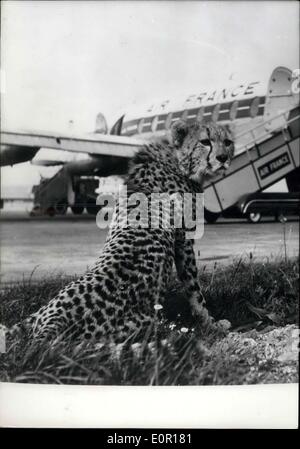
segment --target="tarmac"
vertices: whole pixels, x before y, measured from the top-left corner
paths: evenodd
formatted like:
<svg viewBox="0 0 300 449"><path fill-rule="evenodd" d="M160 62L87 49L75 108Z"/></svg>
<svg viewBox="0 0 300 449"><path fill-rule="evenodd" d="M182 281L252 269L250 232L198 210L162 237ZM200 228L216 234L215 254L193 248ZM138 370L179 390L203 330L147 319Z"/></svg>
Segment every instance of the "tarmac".
<svg viewBox="0 0 300 449"><path fill-rule="evenodd" d="M78 218L71 214L51 218L47 217L29 217L28 213L23 211L8 211L2 210L0 216L0 261L1 283L19 282L31 278L33 282L52 275L62 274L67 275L82 275L88 267L92 267L97 258L100 254L106 239L107 230L97 228L96 217L84 215ZM258 224L251 224L244 220L220 220L216 223L211 225L205 225L204 236L195 242L195 251L198 265L202 268L205 264L209 268L215 264L231 263L234 259L242 257L247 258L251 257L255 260L271 260L280 257L296 257L299 252L299 221L291 220L284 224L276 222L270 218Z"/></svg>

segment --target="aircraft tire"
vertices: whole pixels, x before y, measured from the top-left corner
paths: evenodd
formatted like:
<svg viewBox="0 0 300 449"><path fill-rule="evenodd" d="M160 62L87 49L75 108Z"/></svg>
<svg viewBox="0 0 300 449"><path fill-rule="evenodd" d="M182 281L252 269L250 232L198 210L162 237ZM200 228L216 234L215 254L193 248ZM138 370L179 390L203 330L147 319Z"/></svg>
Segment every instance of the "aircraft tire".
<svg viewBox="0 0 300 449"><path fill-rule="evenodd" d="M61 215L65 215L67 211L68 207L68 204L65 202L58 202L55 207L56 211L57 214Z"/></svg>
<svg viewBox="0 0 300 449"><path fill-rule="evenodd" d="M210 224L212 224L216 222L220 215L220 213L215 213L210 211L206 209L204 209L204 217L206 222Z"/></svg>
<svg viewBox="0 0 300 449"><path fill-rule="evenodd" d="M86 205L86 210L88 214L95 215L97 214L100 209L100 207L95 204L91 204L87 206Z"/></svg>
<svg viewBox="0 0 300 449"><path fill-rule="evenodd" d="M51 217L55 216L56 212L55 208L52 206L51 206L47 208L45 212L45 214Z"/></svg>
<svg viewBox="0 0 300 449"><path fill-rule="evenodd" d="M74 215L81 215L83 213L84 207L80 206L71 206L71 210Z"/></svg>
<svg viewBox="0 0 300 449"><path fill-rule="evenodd" d="M91 200L87 203L86 208L86 210L88 214L95 215L97 214L101 207L100 206L96 204L96 200Z"/></svg>

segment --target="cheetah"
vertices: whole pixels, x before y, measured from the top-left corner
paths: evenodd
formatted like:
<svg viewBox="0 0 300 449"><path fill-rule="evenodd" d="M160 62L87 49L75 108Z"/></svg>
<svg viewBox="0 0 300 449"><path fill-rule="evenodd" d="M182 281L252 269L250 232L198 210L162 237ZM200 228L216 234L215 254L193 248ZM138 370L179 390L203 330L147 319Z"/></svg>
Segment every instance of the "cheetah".
<svg viewBox="0 0 300 449"><path fill-rule="evenodd" d="M188 293L192 309L203 314L209 315L201 301L200 289L197 278L197 269L192 240L186 238L185 230L163 225L164 212L159 209L159 227L144 227L142 222L137 226L130 226L129 222L124 223L124 207L121 211L119 200L103 251L93 267L77 280L68 284L47 304L21 322L7 331L11 335L22 330L38 341L51 340L65 333L84 340L100 341L107 338L120 342L125 341L129 335L141 335L153 322L156 312L155 305L163 300L170 282L174 263L180 280ZM169 142L164 141L151 143L141 148L132 159L126 179L127 195L134 193L141 193L148 199L153 192L183 195L187 192L194 194L203 192L203 184L206 180L227 169L233 156L234 146L229 130L225 127L212 123L204 124L197 122L191 125L179 119L171 128L171 138ZM134 211L134 205L128 205L126 211L128 221L129 212Z"/></svg>

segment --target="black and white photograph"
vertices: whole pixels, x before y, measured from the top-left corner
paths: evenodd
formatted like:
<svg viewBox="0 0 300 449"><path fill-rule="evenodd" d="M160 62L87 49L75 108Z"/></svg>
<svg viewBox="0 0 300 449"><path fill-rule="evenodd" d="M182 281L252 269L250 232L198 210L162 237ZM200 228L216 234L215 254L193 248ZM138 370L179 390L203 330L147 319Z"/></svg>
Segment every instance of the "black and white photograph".
<svg viewBox="0 0 300 449"><path fill-rule="evenodd" d="M201 387L205 395L209 388L283 385L290 389L298 385L299 325L299 228L300 192L299 145L300 128L299 7L298 1L18 1L1 1L1 92L0 329L0 397L9 397L5 387L26 385L72 387L78 386L125 387L170 387Z"/></svg>

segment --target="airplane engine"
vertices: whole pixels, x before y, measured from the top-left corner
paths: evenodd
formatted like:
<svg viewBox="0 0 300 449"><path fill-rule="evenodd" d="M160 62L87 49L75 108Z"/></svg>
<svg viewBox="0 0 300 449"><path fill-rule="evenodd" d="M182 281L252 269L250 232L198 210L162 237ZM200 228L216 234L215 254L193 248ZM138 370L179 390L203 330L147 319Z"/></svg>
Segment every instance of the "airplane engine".
<svg viewBox="0 0 300 449"><path fill-rule="evenodd" d="M90 155L88 159L73 161L68 162L64 165L69 174L78 176L82 175L107 176L117 174L122 174L126 173L128 166L128 159L124 158L109 156L92 156Z"/></svg>
<svg viewBox="0 0 300 449"><path fill-rule="evenodd" d="M35 156L39 149L39 147L18 146L8 145L1 145L0 158L0 166L7 166L29 161Z"/></svg>

